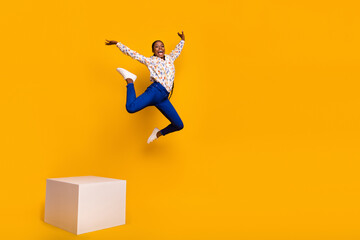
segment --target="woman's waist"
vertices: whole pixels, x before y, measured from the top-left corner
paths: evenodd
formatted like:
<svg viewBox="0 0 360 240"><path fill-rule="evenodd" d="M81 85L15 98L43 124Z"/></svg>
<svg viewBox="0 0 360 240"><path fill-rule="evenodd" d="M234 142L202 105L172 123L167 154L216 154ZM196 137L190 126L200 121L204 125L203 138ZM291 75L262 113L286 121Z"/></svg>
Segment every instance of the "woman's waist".
<svg viewBox="0 0 360 240"><path fill-rule="evenodd" d="M172 76L166 76L152 75L151 73L150 77L150 81L154 82L156 82L154 81L163 83L172 84L174 82L174 78L176 77Z"/></svg>
<svg viewBox="0 0 360 240"><path fill-rule="evenodd" d="M159 81L153 78L150 78L150 79L153 83L150 85L156 87L158 89L163 92L167 94L169 94L169 92L164 85L164 83L162 83Z"/></svg>

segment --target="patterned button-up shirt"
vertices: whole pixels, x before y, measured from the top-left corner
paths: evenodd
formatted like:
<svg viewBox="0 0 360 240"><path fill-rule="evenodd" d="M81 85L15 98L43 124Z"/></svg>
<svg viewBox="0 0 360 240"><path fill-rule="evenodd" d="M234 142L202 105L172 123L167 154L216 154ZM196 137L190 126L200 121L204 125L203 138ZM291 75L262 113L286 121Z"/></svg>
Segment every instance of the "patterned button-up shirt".
<svg viewBox="0 0 360 240"><path fill-rule="evenodd" d="M169 93L172 89L175 76L175 71L174 62L180 54L184 45L185 40L181 40L174 49L169 55L165 54L165 60L156 56L145 57L135 51L131 49L119 42L117 43L117 47L125 54L140 62L146 65L150 71L150 81L154 81L158 82L164 86Z"/></svg>

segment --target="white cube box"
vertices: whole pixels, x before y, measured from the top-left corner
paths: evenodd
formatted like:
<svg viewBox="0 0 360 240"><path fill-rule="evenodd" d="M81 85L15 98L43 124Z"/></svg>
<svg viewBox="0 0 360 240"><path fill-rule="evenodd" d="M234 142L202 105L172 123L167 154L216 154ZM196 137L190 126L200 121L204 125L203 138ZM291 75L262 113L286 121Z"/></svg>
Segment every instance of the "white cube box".
<svg viewBox="0 0 360 240"><path fill-rule="evenodd" d="M91 176L84 176L80 177L56 178L47 179L46 188L45 217L45 222L78 235L84 233L112 227L125 224L126 185L126 181L124 180Z"/></svg>

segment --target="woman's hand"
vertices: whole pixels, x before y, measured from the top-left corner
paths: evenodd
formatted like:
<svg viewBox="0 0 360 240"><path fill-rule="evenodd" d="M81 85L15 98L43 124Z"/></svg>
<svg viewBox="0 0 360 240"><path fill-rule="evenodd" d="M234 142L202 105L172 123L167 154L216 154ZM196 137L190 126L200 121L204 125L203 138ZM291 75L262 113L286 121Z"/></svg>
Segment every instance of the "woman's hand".
<svg viewBox="0 0 360 240"><path fill-rule="evenodd" d="M115 41L111 40L112 41L106 40L105 44L108 45L115 45L119 42Z"/></svg>
<svg viewBox="0 0 360 240"><path fill-rule="evenodd" d="M178 33L179 37L181 37L182 40L185 40L185 36L183 31L182 30L182 34Z"/></svg>

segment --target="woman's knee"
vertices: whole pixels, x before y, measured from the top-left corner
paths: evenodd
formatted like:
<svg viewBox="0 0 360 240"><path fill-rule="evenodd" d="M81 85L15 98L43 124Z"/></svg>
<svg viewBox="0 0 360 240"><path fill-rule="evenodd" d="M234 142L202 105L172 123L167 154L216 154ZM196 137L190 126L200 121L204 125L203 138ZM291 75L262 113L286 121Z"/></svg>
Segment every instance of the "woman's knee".
<svg viewBox="0 0 360 240"><path fill-rule="evenodd" d="M127 112L130 113L135 113L136 111L136 110L133 105L129 104L129 106L127 103L126 108Z"/></svg>
<svg viewBox="0 0 360 240"><path fill-rule="evenodd" d="M180 123L179 121L176 125L177 130L182 130L184 127L184 125L182 121Z"/></svg>

